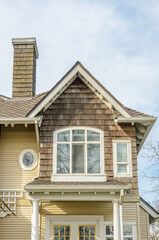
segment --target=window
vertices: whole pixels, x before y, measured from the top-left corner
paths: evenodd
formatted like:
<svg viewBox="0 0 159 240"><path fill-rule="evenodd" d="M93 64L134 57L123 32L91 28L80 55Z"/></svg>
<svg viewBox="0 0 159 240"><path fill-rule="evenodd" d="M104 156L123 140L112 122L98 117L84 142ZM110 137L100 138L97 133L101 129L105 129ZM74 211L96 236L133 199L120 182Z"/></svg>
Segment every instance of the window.
<svg viewBox="0 0 159 240"><path fill-rule="evenodd" d="M27 170L32 170L36 167L37 163L37 154L34 150L30 149L26 149L22 151L19 156L19 163L22 169Z"/></svg>
<svg viewBox="0 0 159 240"><path fill-rule="evenodd" d="M123 240L136 240L136 226L134 223L133 225L127 224L125 223L123 227ZM105 240L114 240L114 229L113 225L109 224L110 225L105 225Z"/></svg>
<svg viewBox="0 0 159 240"><path fill-rule="evenodd" d="M96 226L94 225L79 225L78 234L78 240L96 240Z"/></svg>
<svg viewBox="0 0 159 240"><path fill-rule="evenodd" d="M114 176L117 177L132 177L132 168L131 151L131 141L129 140L113 140L113 151L114 169Z"/></svg>
<svg viewBox="0 0 159 240"><path fill-rule="evenodd" d="M53 155L54 162L54 166L53 171L52 180L55 180L55 174L56 178L63 180L67 178L68 181L71 180L71 177L69 178L66 176L83 176L89 175L87 176L95 175L99 175L104 174L104 160L103 137L103 132L100 130L91 128L81 127L71 127L73 128L59 130L54 133L54 157ZM84 180L83 178L79 178L79 180ZM101 182L106 180L105 177ZM62 179L59 175L63 175ZM92 181L95 180L93 177ZM95 179L98 181L98 178ZM88 176L87 179L88 181Z"/></svg>
<svg viewBox="0 0 159 240"><path fill-rule="evenodd" d="M69 225L53 225L53 240L70 240L71 230L71 226Z"/></svg>

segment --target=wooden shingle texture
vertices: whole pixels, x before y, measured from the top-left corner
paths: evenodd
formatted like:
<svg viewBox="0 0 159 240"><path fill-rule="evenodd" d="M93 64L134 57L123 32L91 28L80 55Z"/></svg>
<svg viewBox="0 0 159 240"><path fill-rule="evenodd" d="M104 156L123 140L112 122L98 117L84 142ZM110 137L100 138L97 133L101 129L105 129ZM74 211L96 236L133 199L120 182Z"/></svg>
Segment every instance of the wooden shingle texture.
<svg viewBox="0 0 159 240"><path fill-rule="evenodd" d="M65 127L74 126L83 126L94 127L100 129L104 131L104 148L105 168L105 172L107 176L108 181L118 180L125 183L132 183L133 188L136 193L138 192L137 179L137 166L136 135L136 131L135 127L130 124L124 124L115 126L114 119L114 114L78 77L59 97L55 102L51 104L49 108L43 113L43 119L42 124L40 130L40 177L46 180L50 180L53 167L53 134L55 130ZM121 178L121 179L113 177L113 157L112 140L115 139L130 139L132 143L132 154L133 174L134 178Z"/></svg>

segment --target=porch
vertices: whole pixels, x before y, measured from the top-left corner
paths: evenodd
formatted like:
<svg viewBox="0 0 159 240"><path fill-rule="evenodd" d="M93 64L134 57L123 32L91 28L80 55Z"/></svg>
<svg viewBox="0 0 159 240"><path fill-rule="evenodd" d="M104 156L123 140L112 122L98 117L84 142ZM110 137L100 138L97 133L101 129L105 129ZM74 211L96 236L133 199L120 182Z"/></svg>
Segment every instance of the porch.
<svg viewBox="0 0 159 240"><path fill-rule="evenodd" d="M122 201L125 194L131 187L130 185L111 185L107 183L79 184L78 183L74 184L55 184L50 182L50 183L43 185L44 184L36 185L26 185L25 189L29 194L32 204L32 216L31 239L36 240L42 239L49 240L53 239L56 240L67 240L72 239L91 240L96 239L100 240L105 239L123 240L123 218ZM60 238L60 231L58 236L54 235L54 229L59 232L61 227L65 232L65 226L70 226L70 236L62 235ZM83 228L89 229L89 233L95 231L95 235L86 235L82 236L79 231ZM106 225L110 232L113 228L113 235L107 236L105 231ZM39 208L40 210L40 221L39 218Z"/></svg>

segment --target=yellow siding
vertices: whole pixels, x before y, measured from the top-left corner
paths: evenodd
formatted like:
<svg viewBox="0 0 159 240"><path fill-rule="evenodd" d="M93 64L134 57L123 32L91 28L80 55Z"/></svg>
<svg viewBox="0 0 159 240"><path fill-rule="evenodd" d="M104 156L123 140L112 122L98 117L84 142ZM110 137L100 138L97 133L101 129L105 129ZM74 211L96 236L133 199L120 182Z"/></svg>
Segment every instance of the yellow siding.
<svg viewBox="0 0 159 240"><path fill-rule="evenodd" d="M11 216L13 215L7 216L7 217L0 220L0 239L3 240L25 240L30 240L31 238L31 206L20 206L22 207L17 207L17 215L15 216Z"/></svg>
<svg viewBox="0 0 159 240"><path fill-rule="evenodd" d="M23 189L23 186L29 182L30 182L34 179L33 178L37 177L38 172L38 168L37 166L34 170L28 171L22 169L19 164L19 156L21 152L25 149L32 149L36 151L37 153L37 147L34 126L29 126L25 128L24 124L20 126L17 125L13 127L6 127L2 126L2 129L0 139L0 188L5 189Z"/></svg>
<svg viewBox="0 0 159 240"><path fill-rule="evenodd" d="M51 214L55 215L59 214L60 215L67 215L65 214L72 215L104 215L104 220L107 221L113 221L113 208L112 203L104 202L53 202L49 203L42 203L41 206L41 215L40 219L41 231L41 240L44 240L45 228L45 216L47 215L51 215Z"/></svg>
<svg viewBox="0 0 159 240"><path fill-rule="evenodd" d="M129 202L131 203L123 203L123 221L128 222L136 222L137 224L137 205L134 201L133 203Z"/></svg>
<svg viewBox="0 0 159 240"><path fill-rule="evenodd" d="M34 149L37 153L37 147L34 126L28 126L26 129L24 125L19 126L17 125L13 127L6 127L2 126L0 138L0 189L23 189L24 185L32 181L38 174L38 165L34 170L26 171L21 168L19 164L19 154L25 149ZM0 239L3 240L15 239L24 240L30 240L31 230L31 206L29 201L24 199L19 199L18 197L17 201L17 205L16 216L8 215L6 218L0 219Z"/></svg>
<svg viewBox="0 0 159 240"><path fill-rule="evenodd" d="M141 236L141 240L148 240L149 238L149 227L148 218L148 214L141 206L140 208L140 228Z"/></svg>

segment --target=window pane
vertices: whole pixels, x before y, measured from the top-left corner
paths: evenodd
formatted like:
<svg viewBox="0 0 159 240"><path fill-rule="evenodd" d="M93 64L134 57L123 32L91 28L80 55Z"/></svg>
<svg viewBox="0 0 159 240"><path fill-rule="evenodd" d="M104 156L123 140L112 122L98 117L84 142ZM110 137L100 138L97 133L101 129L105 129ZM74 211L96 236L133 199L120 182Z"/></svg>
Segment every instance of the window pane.
<svg viewBox="0 0 159 240"><path fill-rule="evenodd" d="M70 227L69 226L65 226L65 235L70 235Z"/></svg>
<svg viewBox="0 0 159 240"><path fill-rule="evenodd" d="M58 144L57 147L57 173L60 173L65 174L70 172L70 145L68 144Z"/></svg>
<svg viewBox="0 0 159 240"><path fill-rule="evenodd" d="M118 173L127 173L127 165L119 165L117 166L118 168Z"/></svg>
<svg viewBox="0 0 159 240"><path fill-rule="evenodd" d="M87 133L87 141L100 141L100 134L96 132L88 130Z"/></svg>
<svg viewBox="0 0 159 240"><path fill-rule="evenodd" d="M124 237L124 240L133 240L133 237Z"/></svg>
<svg viewBox="0 0 159 240"><path fill-rule="evenodd" d="M79 226L79 235L84 235L84 226Z"/></svg>
<svg viewBox="0 0 159 240"><path fill-rule="evenodd" d="M85 235L89 235L89 226L85 226Z"/></svg>
<svg viewBox="0 0 159 240"><path fill-rule="evenodd" d="M79 130L81 129L77 130L73 130L72 133L72 141L85 141L85 130Z"/></svg>
<svg viewBox="0 0 159 240"><path fill-rule="evenodd" d="M60 235L64 235L64 226L60 226Z"/></svg>
<svg viewBox="0 0 159 240"><path fill-rule="evenodd" d="M127 143L117 143L117 162L128 162L127 155Z"/></svg>
<svg viewBox="0 0 159 240"><path fill-rule="evenodd" d="M72 173L84 173L84 145L72 145Z"/></svg>
<svg viewBox="0 0 159 240"><path fill-rule="evenodd" d="M100 173L100 144L88 144L87 147L87 173Z"/></svg>
<svg viewBox="0 0 159 240"><path fill-rule="evenodd" d="M106 226L106 235L113 235L114 234L114 230L113 226Z"/></svg>
<svg viewBox="0 0 159 240"><path fill-rule="evenodd" d="M123 229L123 234L126 235L132 235L132 226L124 226Z"/></svg>
<svg viewBox="0 0 159 240"><path fill-rule="evenodd" d="M57 134L57 141L60 142L66 142L70 141L70 131L68 130L69 131L64 131Z"/></svg>
<svg viewBox="0 0 159 240"><path fill-rule="evenodd" d="M54 226L54 235L58 235L59 231L59 227L58 226Z"/></svg>
<svg viewBox="0 0 159 240"><path fill-rule="evenodd" d="M90 229L90 235L95 235L95 226L91 226Z"/></svg>

